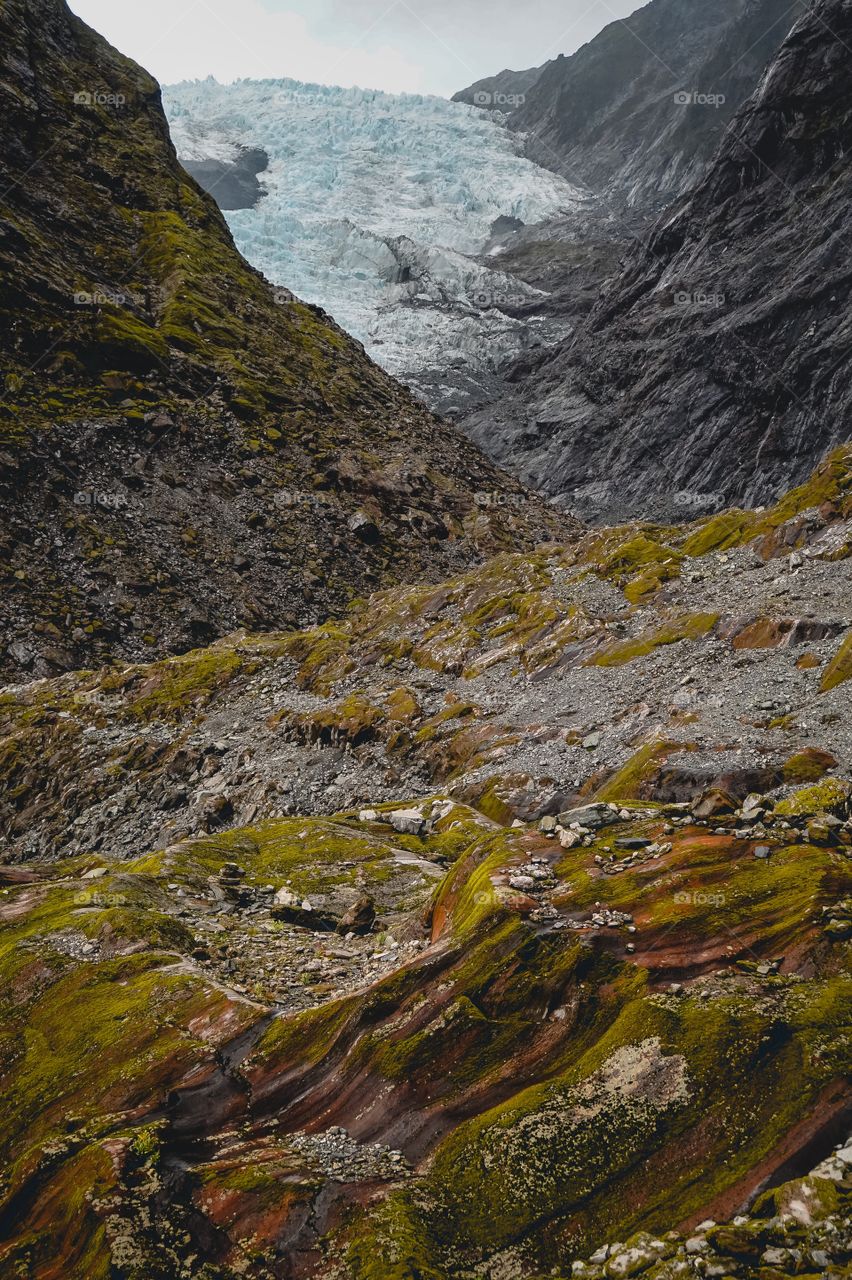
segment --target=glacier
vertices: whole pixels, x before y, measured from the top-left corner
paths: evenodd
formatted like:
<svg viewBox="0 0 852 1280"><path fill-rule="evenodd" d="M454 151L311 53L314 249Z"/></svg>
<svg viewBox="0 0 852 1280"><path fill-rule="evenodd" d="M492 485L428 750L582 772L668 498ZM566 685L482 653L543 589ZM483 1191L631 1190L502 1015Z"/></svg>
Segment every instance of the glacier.
<svg viewBox="0 0 852 1280"><path fill-rule="evenodd" d="M164 87L163 96L175 147L181 160L234 162L248 149L264 150L269 167L258 175L262 195L255 206L225 213L238 248L271 282L326 310L383 366L441 412L460 412L479 397L504 363L528 348L557 341L566 328L541 306L548 295L499 269L501 238L492 233L497 219L505 242L510 225L535 224L580 209L586 197L573 185L521 155L522 140L505 128L501 114L435 97L304 84L291 80L242 80L224 85L211 78Z"/></svg>

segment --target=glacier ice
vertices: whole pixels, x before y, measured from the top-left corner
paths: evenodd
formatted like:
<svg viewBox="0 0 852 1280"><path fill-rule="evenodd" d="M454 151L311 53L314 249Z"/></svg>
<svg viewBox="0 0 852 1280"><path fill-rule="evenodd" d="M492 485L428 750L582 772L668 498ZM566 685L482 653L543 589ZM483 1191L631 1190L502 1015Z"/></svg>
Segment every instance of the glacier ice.
<svg viewBox="0 0 852 1280"><path fill-rule="evenodd" d="M530 343L555 338L553 322L534 315L545 294L499 270L499 253L479 259L491 239L491 226L500 215L531 224L579 207L584 197L571 184L520 155L518 139L503 126L500 115L438 98L304 84L291 80L239 81L224 86L211 78L164 88L164 102L178 155L184 160L233 160L241 147L261 147L269 157L269 166L259 177L264 196L255 207L226 214L238 248L267 278L328 311L382 365L440 408L475 393L478 373L486 376Z"/></svg>

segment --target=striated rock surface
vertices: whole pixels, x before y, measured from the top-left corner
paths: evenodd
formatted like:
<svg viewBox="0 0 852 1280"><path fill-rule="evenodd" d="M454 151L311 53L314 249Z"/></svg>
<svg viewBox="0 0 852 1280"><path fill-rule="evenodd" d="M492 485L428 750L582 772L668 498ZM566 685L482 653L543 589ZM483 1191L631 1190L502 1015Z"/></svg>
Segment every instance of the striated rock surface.
<svg viewBox="0 0 852 1280"><path fill-rule="evenodd" d="M517 396L470 417L465 427L492 455L511 462L528 481L596 519L641 514L670 519L735 503L763 503L805 476L825 449L849 437L849 268L850 146L852 142L848 50L852 37L852 7L847 0L820 0L799 20L753 95L733 119L712 165L690 195L658 224L645 247L637 249L574 338L536 363L516 368Z"/></svg>

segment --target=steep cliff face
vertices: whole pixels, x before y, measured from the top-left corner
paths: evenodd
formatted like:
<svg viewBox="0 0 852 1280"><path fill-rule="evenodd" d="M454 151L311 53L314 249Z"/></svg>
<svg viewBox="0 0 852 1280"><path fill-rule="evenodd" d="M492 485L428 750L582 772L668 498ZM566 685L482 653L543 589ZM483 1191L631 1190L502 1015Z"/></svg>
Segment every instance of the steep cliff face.
<svg viewBox="0 0 852 1280"><path fill-rule="evenodd" d="M849 47L852 42L852 4L847 0L820 0L796 25L751 98L736 116L708 173L627 263L625 272L607 290L582 331L538 366L518 371L521 384L515 400L472 418L470 432L497 457L509 458L528 479L599 518L631 512L665 515L718 508L732 501L763 502L805 474L824 451L849 436L850 370L849 270L852 118L849 90Z"/></svg>
<svg viewBox="0 0 852 1280"><path fill-rule="evenodd" d="M0 345L5 383L0 404L0 498L5 512L0 547L3 581L0 629L7 646L1 669L38 674L111 656L135 656L184 648L241 625L283 625L317 617L372 586L461 567L501 540L531 542L549 530L549 513L428 413L364 354L324 313L271 286L239 256L218 208L177 163L155 81L72 15L62 0L7 0L0 9L0 95L2 102L0 221Z"/></svg>
<svg viewBox="0 0 852 1280"><path fill-rule="evenodd" d="M527 150L537 161L625 206L646 212L657 209L685 191L702 173L734 113L748 95L803 8L804 0L730 0L708 5L699 0L653 0L630 17L610 24L594 39L570 57L560 57L533 73L514 73L524 81L510 82L504 73L457 96L468 102L472 95L517 94L521 101L493 104L510 113L510 127L528 134Z"/></svg>
<svg viewBox="0 0 852 1280"><path fill-rule="evenodd" d="M452 101L499 111L508 114L518 109L532 88L552 63L548 62L542 66L520 71L505 69L493 76L483 78L453 96Z"/></svg>

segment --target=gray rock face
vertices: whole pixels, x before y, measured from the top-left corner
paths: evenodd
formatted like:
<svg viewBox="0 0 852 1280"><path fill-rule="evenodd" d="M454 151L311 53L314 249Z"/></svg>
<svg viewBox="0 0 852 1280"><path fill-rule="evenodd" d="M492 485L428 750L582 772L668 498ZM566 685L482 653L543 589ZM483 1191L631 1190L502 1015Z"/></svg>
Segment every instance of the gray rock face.
<svg viewBox="0 0 852 1280"><path fill-rule="evenodd" d="M452 100L489 109L499 110L507 114L518 109L524 102L528 93L551 63L542 66L521 71L506 69L491 77L486 77L454 95Z"/></svg>
<svg viewBox="0 0 852 1280"><path fill-rule="evenodd" d="M212 158L197 160L183 160L183 166L205 191L212 195L222 210L235 210L253 208L261 199L263 192L257 176L268 167L268 157L262 149L242 148L236 160L228 162Z"/></svg>
<svg viewBox="0 0 852 1280"><path fill-rule="evenodd" d="M658 209L682 193L702 174L724 131L805 6L803 0L725 0L709 5L700 0L653 0L624 21L615 21L570 57L561 57L532 73L505 73L463 92L458 98L511 111L510 127L527 134L527 149L533 158L617 202L644 210ZM512 108L513 94L521 100Z"/></svg>
<svg viewBox="0 0 852 1280"><path fill-rule="evenodd" d="M820 0L792 31L752 97L737 114L709 171L671 214L658 223L646 247L637 248L573 339L516 374L518 392L511 400L473 415L464 425L495 457L507 460L529 481L591 518L686 517L737 503L762 503L809 474L820 455L849 436L849 222L852 131L848 47L852 40L852 4L847 0Z"/></svg>

